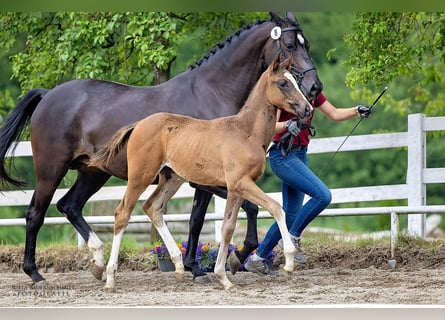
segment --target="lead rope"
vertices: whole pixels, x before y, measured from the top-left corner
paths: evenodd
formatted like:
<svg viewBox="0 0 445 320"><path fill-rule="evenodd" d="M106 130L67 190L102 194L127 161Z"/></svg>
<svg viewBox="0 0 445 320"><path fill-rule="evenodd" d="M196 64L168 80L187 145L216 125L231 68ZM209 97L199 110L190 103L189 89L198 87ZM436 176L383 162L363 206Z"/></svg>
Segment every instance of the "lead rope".
<svg viewBox="0 0 445 320"><path fill-rule="evenodd" d="M349 137L358 126L361 122L361 121L366 118L361 117L360 119L354 126L349 133L345 138L332 156L328 162L325 166L323 170L320 175L320 179L324 177L324 175L331 164L333 160L341 148ZM386 91L387 91L388 87L385 87L383 90L370 107L371 110L375 104L376 104Z"/></svg>

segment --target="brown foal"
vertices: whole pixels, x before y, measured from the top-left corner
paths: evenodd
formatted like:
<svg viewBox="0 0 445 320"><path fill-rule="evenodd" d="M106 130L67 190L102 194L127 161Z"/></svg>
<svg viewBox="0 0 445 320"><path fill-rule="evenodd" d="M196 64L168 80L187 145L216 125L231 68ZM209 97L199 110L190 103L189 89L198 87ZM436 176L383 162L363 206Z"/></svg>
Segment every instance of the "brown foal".
<svg viewBox="0 0 445 320"><path fill-rule="evenodd" d="M91 164L107 171L107 165L113 158L126 149L128 165L128 184L124 196L115 211L114 236L112 250L106 271L107 275L106 288L114 289L120 243L131 214L140 196L159 174L159 182L157 188L144 204L143 208L165 243L176 268L176 275L180 280L185 276L181 253L176 244L163 219L163 214L167 203L185 180L204 185L227 186L228 193L222 229L222 238L214 272L216 277L227 290L233 286L227 277L225 267L229 242L233 234L239 209L244 198L268 210L277 222L283 238L285 261L284 270L291 273L294 269L294 249L285 222L285 214L279 203L268 196L255 183L263 175L266 163L266 150L270 143L275 129L277 107L303 118L310 116L312 108L300 90L295 80L289 71L290 59L280 63L279 56L261 76L239 113L235 115L211 120L204 120L168 113L160 113L154 114L117 132L110 145L100 151L90 160Z"/></svg>

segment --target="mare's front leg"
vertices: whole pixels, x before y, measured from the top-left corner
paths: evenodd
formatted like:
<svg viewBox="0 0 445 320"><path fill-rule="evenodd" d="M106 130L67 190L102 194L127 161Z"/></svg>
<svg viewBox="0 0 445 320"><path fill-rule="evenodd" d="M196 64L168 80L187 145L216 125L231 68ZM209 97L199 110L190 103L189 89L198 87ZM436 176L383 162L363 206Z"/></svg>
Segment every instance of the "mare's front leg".
<svg viewBox="0 0 445 320"><path fill-rule="evenodd" d="M157 188L142 206L143 210L151 220L152 224L157 230L168 250L170 256L175 266L175 275L179 281L183 281L185 277L183 261L182 260L182 254L178 247L165 222L163 216L168 201L177 191L183 183L185 181L170 169L166 167L159 174L159 182Z"/></svg>
<svg viewBox="0 0 445 320"><path fill-rule="evenodd" d="M221 235L222 235L215 267L214 269L214 273L216 277L224 287L225 290L231 289L234 285L227 277L226 271L225 267L227 258L229 244L233 234L236 224L239 209L242 202L242 198L236 196L232 193L228 192L227 200L225 210L224 218L222 226Z"/></svg>

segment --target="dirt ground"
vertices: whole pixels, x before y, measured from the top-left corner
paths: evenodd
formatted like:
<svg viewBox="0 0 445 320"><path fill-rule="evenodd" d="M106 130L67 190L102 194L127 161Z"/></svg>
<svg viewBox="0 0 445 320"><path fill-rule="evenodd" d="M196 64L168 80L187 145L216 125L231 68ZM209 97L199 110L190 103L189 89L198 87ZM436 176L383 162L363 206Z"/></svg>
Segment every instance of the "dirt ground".
<svg viewBox="0 0 445 320"><path fill-rule="evenodd" d="M21 270L20 264L23 257L23 250L2 248L0 254L0 307L26 307L43 306L58 307L155 306L169 307L177 306L290 306L339 305L434 305L445 306L445 245L435 249L413 245L398 249L396 253L397 264L394 270L388 266L389 252L388 248L367 247L351 249L319 248L307 251L309 263L298 266L294 273L288 276L282 274L277 277L263 277L247 272L239 272L233 276L228 272L229 279L237 286L232 290L225 292L210 273L208 283L194 282L189 272L184 282L178 282L172 272L161 272L146 262L151 258L144 255L130 259L122 259L117 276L117 292L111 293L104 290L104 282L96 280L88 271L89 252L76 250L65 252L38 252L38 265L42 266L41 271L47 281L40 289L33 287L29 278ZM277 267L283 260L279 255L276 260Z"/></svg>

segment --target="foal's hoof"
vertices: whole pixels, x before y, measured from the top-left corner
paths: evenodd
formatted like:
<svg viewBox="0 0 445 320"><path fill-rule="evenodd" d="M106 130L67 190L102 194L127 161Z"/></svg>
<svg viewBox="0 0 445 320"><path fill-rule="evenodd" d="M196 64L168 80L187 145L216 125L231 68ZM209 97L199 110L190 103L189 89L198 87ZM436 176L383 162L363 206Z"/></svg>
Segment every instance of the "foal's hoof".
<svg viewBox="0 0 445 320"><path fill-rule="evenodd" d="M233 291L237 288L236 287L233 283L230 283L232 282L228 283L224 285L224 289L227 291Z"/></svg>
<svg viewBox="0 0 445 320"><path fill-rule="evenodd" d="M102 276L105 268L103 267L105 266L99 266L97 265L93 262L90 266L90 271L92 274L96 279L101 281L102 280Z"/></svg>
<svg viewBox="0 0 445 320"><path fill-rule="evenodd" d="M180 282L184 282L185 280L185 273L183 273L175 272L175 276L178 281Z"/></svg>
<svg viewBox="0 0 445 320"><path fill-rule="evenodd" d="M232 251L229 256L228 259L228 261L229 269L234 276L239 269L241 265L241 262L235 253L235 251Z"/></svg>
<svg viewBox="0 0 445 320"><path fill-rule="evenodd" d="M104 288L106 292L110 293L114 293L116 292L116 288L113 286L105 286Z"/></svg>

